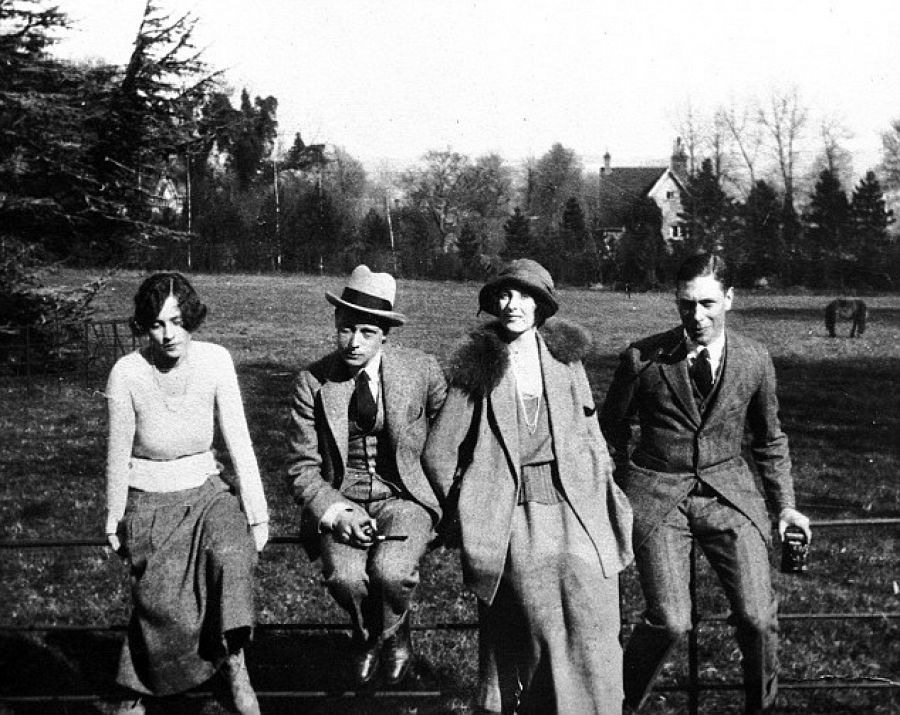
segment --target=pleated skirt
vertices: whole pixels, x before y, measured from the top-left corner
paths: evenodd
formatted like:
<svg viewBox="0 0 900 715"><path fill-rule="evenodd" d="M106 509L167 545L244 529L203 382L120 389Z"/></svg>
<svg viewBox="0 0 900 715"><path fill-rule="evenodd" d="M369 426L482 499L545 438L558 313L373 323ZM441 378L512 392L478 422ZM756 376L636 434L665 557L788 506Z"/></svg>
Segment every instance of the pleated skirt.
<svg viewBox="0 0 900 715"><path fill-rule="evenodd" d="M123 522L123 541L130 563L132 614L120 659L117 683L140 693L162 695L182 692L203 683L215 673L227 654L224 633L246 628L248 638L254 625L253 577L257 556L246 518L234 493L215 475L200 487L173 492L147 492L131 489Z"/></svg>
<svg viewBox="0 0 900 715"><path fill-rule="evenodd" d="M516 507L505 568L497 595L491 605L479 603L479 624L480 688L477 705L490 712L542 715L620 715L623 702L618 577L605 578L594 546L567 502L552 504L528 502Z"/></svg>

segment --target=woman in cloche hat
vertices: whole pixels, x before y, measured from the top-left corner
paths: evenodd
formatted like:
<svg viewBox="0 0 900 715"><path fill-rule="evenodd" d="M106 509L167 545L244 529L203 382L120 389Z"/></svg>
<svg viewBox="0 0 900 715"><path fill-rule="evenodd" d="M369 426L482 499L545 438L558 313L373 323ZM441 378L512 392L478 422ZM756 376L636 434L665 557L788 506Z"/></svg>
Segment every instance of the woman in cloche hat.
<svg viewBox="0 0 900 715"><path fill-rule="evenodd" d="M542 265L527 258L513 261L479 291L479 308L497 318L471 333L454 354L449 369L450 390L443 409L430 434L425 451L425 470L444 505L445 523L457 514L465 582L477 594L479 606L480 688L477 705L485 712L519 713L620 714L623 700L617 575L630 561L631 508L612 478L612 464L597 421L592 393L582 362L592 338L582 327L553 317L559 307L552 277Z"/></svg>

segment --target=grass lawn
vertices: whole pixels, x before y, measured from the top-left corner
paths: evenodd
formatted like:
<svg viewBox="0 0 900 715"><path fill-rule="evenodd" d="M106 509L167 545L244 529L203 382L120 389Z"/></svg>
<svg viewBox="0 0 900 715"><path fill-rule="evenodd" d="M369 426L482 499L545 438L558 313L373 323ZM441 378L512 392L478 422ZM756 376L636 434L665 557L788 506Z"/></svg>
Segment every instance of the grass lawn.
<svg viewBox="0 0 900 715"><path fill-rule="evenodd" d="M839 323L839 338L828 339L822 313L831 296L738 293L728 325L768 344L777 368L784 428L790 437L799 507L814 519L900 517L900 296L867 298L870 328L862 339L848 340L849 324ZM21 379L0 378L0 539L100 536L104 517L105 375L97 374L87 385L80 375L36 380L29 391ZM250 427L267 490L274 535L295 533L297 513L281 475L286 400L294 372L332 347L332 310L323 293L342 289L341 277L224 275L197 275L193 281L211 313L196 337L226 345L237 365ZM129 613L124 565L98 548L0 551L0 623L23 625L124 624ZM897 527L821 531L814 536L807 576L774 574L783 612L898 612ZM834 677L900 681L900 624L895 620L783 621L782 670L784 681L825 682ZM91 633L0 633L0 694L69 691L111 693L120 634ZM417 630L419 661L412 689L450 692L442 699L333 698L325 701L265 699L264 712L345 713L466 713L476 674L476 646L472 630ZM596 349L586 364L599 402L603 398L620 350L632 339L673 326L677 319L671 295L561 290L561 316L580 322L593 332ZM250 656L251 675L258 690L343 691L341 651L347 635L329 630L259 631ZM464 332L482 319L476 316L478 285L400 280L398 306L410 319L389 340L427 350L443 361ZM295 545L271 545L262 555L257 586L260 623L342 623L345 619L320 586L318 572ZM420 625L474 620L474 599L462 590L456 553L439 548L427 556L415 622ZM784 690L779 702L785 713L887 713L900 711L900 690ZM739 656L729 628L718 622L700 626L701 678L710 683L739 680ZM119 272L99 301L100 318L128 317L139 274ZM730 690L701 693L701 713L741 713L742 695ZM700 613L723 614L728 610L705 565L701 563ZM623 577L624 618L636 619L643 605L632 567ZM654 714L685 713L685 698L680 693L660 693L645 711ZM200 699L165 703L157 712L221 712L220 705ZM23 712L111 713L109 705L43 705ZM663 684L672 684L684 676L686 659L681 652L665 670ZM87 280L89 274L63 270L51 280L72 285Z"/></svg>

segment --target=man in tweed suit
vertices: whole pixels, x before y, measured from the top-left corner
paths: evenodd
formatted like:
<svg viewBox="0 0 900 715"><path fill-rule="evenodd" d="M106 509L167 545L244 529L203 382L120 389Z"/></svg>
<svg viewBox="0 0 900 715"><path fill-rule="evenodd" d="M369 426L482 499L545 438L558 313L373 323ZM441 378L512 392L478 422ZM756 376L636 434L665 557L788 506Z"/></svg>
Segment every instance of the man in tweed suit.
<svg viewBox="0 0 900 715"><path fill-rule="evenodd" d="M774 367L764 346L725 327L726 315L732 304L733 290L725 281L725 262L710 253L687 258L676 276L676 298L681 326L636 342L624 352L602 409L601 422L605 436L616 452L617 479L632 502L635 520L633 534L636 561L647 606L644 623L637 625L624 654L625 704L638 711L672 646L690 630L689 557L692 540L696 540L716 572L730 602L742 659L746 713L765 713L773 707L777 690L777 605L770 578L768 556L771 534L766 498L777 512L781 536L789 525L801 527L809 539L809 520L796 510L787 438L780 427ZM761 487L740 454L746 426L751 434L750 449ZM640 439L632 445L633 421L640 425Z"/></svg>
<svg viewBox="0 0 900 715"><path fill-rule="evenodd" d="M295 499L301 507L301 532L318 534L324 581L332 596L350 615L354 632L354 673L357 685L367 685L383 667L386 683L397 684L406 676L410 664L409 607L419 581L419 564L440 517L440 506L419 462L430 424L445 400L446 384L436 359L417 350L386 345L389 329L404 324L405 316L394 311L395 281L388 273L372 273L365 265L356 267L340 297L327 292L326 299L335 306L336 350L301 371L293 388L288 429L289 456L287 470Z"/></svg>

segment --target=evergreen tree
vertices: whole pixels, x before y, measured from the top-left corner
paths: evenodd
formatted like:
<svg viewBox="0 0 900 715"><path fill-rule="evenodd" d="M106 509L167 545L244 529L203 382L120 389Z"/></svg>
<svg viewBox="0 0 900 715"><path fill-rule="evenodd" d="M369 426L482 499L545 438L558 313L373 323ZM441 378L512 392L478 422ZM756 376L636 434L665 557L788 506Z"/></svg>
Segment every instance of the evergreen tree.
<svg viewBox="0 0 900 715"><path fill-rule="evenodd" d="M473 222L466 221L462 226L457 243L458 253L464 278L481 278L481 256L483 248L483 239Z"/></svg>
<svg viewBox="0 0 900 715"><path fill-rule="evenodd" d="M858 284L883 289L895 287L893 277L897 275L899 253L897 242L893 240L887 229L894 222L893 211L886 209L885 197L880 183L873 172L869 170L854 190L850 208L850 217L852 228L852 239L859 266Z"/></svg>
<svg viewBox="0 0 900 715"><path fill-rule="evenodd" d="M733 202L723 189L710 159L703 159L700 170L688 178L685 191L681 192L683 211L680 216L689 226L690 235L685 242L685 248L690 251L701 250L713 252L720 251L726 243L727 238L734 229L734 207Z"/></svg>
<svg viewBox="0 0 900 715"><path fill-rule="evenodd" d="M522 213L519 207L516 207L512 215L504 225L506 244L501 253L502 258L506 261L529 256L533 250L532 239L528 219Z"/></svg>
<svg viewBox="0 0 900 715"><path fill-rule="evenodd" d="M781 200L771 185L759 179L753 186L745 202L737 208L739 227L732 239L726 243L726 258L734 273L736 285L751 286L761 279L771 280L780 274L779 265L784 258L784 252L781 243L780 219L781 215Z"/></svg>
<svg viewBox="0 0 900 715"><path fill-rule="evenodd" d="M857 255L851 251L850 220L850 206L843 188L834 173L827 169L821 172L809 204L803 216L805 227L802 256L805 267L805 284L823 287L838 287L842 289L847 285L848 278L856 272Z"/></svg>
<svg viewBox="0 0 900 715"><path fill-rule="evenodd" d="M654 288L659 285L662 261L665 253L665 245L662 235L662 216L660 208L654 200L645 196L635 202L626 218L625 231L619 241L616 252L616 262L619 281L634 288Z"/></svg>

